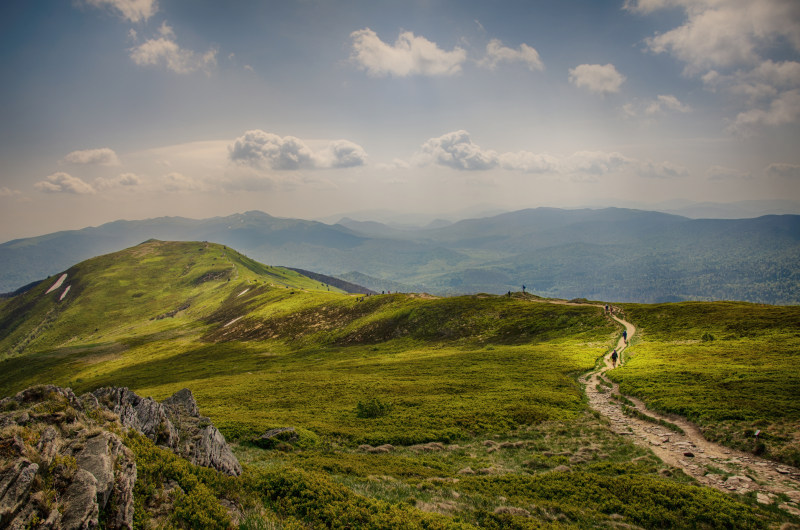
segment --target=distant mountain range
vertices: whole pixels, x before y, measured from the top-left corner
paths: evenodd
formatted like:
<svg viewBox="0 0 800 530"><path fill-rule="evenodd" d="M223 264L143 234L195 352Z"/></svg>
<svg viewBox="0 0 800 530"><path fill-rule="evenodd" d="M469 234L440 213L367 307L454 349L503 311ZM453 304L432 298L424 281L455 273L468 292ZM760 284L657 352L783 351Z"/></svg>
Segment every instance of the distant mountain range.
<svg viewBox="0 0 800 530"><path fill-rule="evenodd" d="M279 218L258 211L200 220L168 217L138 221L118 221L95 227L11 241L0 245L0 291L10 291L59 271L90 257L126 248L151 238L163 240L205 240L227 245L261 262L310 270L363 285L375 291L390 290L425 291L437 294L484 292L500 293L523 288L543 296L641 302L732 299L775 304L800 304L800 215L772 215L749 219L695 219L663 213L618 208L569 210L537 208L451 223L436 222L425 228L397 227L380 223L344 219L332 225L314 221Z"/></svg>

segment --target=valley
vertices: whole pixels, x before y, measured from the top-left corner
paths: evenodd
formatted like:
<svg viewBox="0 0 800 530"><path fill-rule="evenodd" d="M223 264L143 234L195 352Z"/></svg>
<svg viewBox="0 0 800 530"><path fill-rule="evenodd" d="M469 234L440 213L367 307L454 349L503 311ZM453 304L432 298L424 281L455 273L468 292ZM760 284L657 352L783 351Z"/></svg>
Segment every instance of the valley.
<svg viewBox="0 0 800 530"><path fill-rule="evenodd" d="M138 524L191 526L202 519L222 528L377 527L438 528L645 527L764 528L800 523L796 460L797 389L800 385L796 362L800 307L714 302L653 305L613 304L619 318L610 318L599 301L547 299L521 292L440 297L420 294L353 295L292 270L260 264L226 246L213 243L148 241L132 248L82 262L16 296L0 300L0 394L7 396L39 383L71 388L78 395L103 387L126 387L160 401L189 387L200 410L222 432L245 470L240 478L223 479L202 468L178 463L144 439L128 439L150 496L182 508L171 515L138 505ZM157 489L173 479L187 492L203 483L203 502L183 505L185 497ZM624 327L630 340L620 367L610 370L603 359L617 346ZM286 434L264 442L263 433L282 428ZM760 430L762 446L752 446L754 430Z"/></svg>

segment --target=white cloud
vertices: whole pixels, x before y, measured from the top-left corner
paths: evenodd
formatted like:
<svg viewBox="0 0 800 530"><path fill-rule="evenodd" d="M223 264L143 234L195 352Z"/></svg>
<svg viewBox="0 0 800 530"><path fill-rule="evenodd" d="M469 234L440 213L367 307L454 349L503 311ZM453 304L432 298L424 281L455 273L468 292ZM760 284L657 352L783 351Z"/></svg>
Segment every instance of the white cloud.
<svg viewBox="0 0 800 530"><path fill-rule="evenodd" d="M202 54L182 48L176 43L175 35L171 27L165 21L159 29L159 37L146 40L145 42L130 49L130 57L138 66L157 66L162 65L175 73L186 74L201 70L208 72L215 67L217 63L216 58L217 50L212 48Z"/></svg>
<svg viewBox="0 0 800 530"><path fill-rule="evenodd" d="M600 65L598 64L583 64L569 70L569 79L575 86L586 89L592 92L602 94L619 92L621 84L626 80L625 76L619 73L613 64Z"/></svg>
<svg viewBox="0 0 800 530"><path fill-rule="evenodd" d="M42 192L51 193L93 194L96 192L93 187L79 178L75 177L63 172L58 172L46 177L46 180L35 183L34 188Z"/></svg>
<svg viewBox="0 0 800 530"><path fill-rule="evenodd" d="M751 134L757 127L781 125L800 121L797 92L800 87L800 63L793 61L774 61L765 54L785 55L800 51L800 2L793 0L628 0L624 8L638 13L647 14L666 8L682 9L685 18L680 26L647 39L646 43L650 51L657 53L668 53L685 63L685 75L700 77L707 88L712 91L723 90L739 98L741 107L728 130L740 134Z"/></svg>
<svg viewBox="0 0 800 530"><path fill-rule="evenodd" d="M122 17L131 22L137 22L146 21L157 12L158 8L156 0L85 0L88 5L99 8L109 8L118 12Z"/></svg>
<svg viewBox="0 0 800 530"><path fill-rule="evenodd" d="M95 179L94 186L97 190L114 189L113 188L125 187L131 189L142 184L142 179L133 173L122 173L116 177L110 178L103 178L103 177Z"/></svg>
<svg viewBox="0 0 800 530"><path fill-rule="evenodd" d="M464 130L458 130L426 141L422 146L420 160L424 163L435 163L456 169L467 170L484 170L497 167L499 163L499 158L496 152L491 150L484 150L472 142L469 133Z"/></svg>
<svg viewBox="0 0 800 530"><path fill-rule="evenodd" d="M715 165L708 168L706 172L706 176L709 180L716 181L724 181L736 179L746 179L751 178L751 175L747 172L728 167Z"/></svg>
<svg viewBox="0 0 800 530"><path fill-rule="evenodd" d="M325 149L314 156L317 167L326 168L346 168L364 165L367 158L367 154L361 146L347 140L337 140L330 143Z"/></svg>
<svg viewBox="0 0 800 530"><path fill-rule="evenodd" d="M636 161L617 152L591 151L578 151L563 161L563 167L565 172L574 173L581 173L593 175L603 175L623 167Z"/></svg>
<svg viewBox="0 0 800 530"><path fill-rule="evenodd" d="M167 191L179 192L184 191L202 191L205 187L195 179L177 172L171 172L163 177L164 179L164 189Z"/></svg>
<svg viewBox="0 0 800 530"><path fill-rule="evenodd" d="M766 166L765 172L768 176L800 179L800 165L783 163L773 163Z"/></svg>
<svg viewBox="0 0 800 530"><path fill-rule="evenodd" d="M402 77L413 75L452 75L461 71L461 65L466 59L466 53L461 47L456 47L451 51L442 50L437 44L410 32L401 33L393 45L384 43L373 30L366 28L351 33L352 45L351 59L370 76L379 77L391 76Z"/></svg>
<svg viewBox="0 0 800 530"><path fill-rule="evenodd" d="M665 161L660 163L656 163L650 160L639 163L636 171L639 176L649 178L658 178L665 179L689 176L688 168Z"/></svg>
<svg viewBox="0 0 800 530"><path fill-rule="evenodd" d="M301 139L291 136L284 137L261 130L251 130L235 140L228 148L229 159L234 162L251 166L279 170L343 168L361 166L366 162L367 155L361 146L346 140L331 141L323 150L315 152Z"/></svg>
<svg viewBox="0 0 800 530"><path fill-rule="evenodd" d="M499 153L493 150L483 149L472 141L468 131L460 130L427 140L422 146L421 151L416 156L416 163L422 165L434 163L461 170L487 170L497 168L535 173L557 172L559 163L556 158L546 154L538 154L526 151Z"/></svg>
<svg viewBox="0 0 800 530"><path fill-rule="evenodd" d="M73 164L90 165L117 166L121 164L115 152L109 148L99 148L95 149L78 150L71 152L65 156L62 162Z"/></svg>
<svg viewBox="0 0 800 530"><path fill-rule="evenodd" d="M486 56L478 64L493 70L500 62L522 62L526 64L530 70L543 70L544 66L537 51L534 48L523 43L517 50L503 46L501 41L497 39L493 39L487 44L486 51Z"/></svg>
<svg viewBox="0 0 800 530"><path fill-rule="evenodd" d="M726 68L754 64L761 60L760 52L776 44L786 43L800 51L800 4L795 0L630 0L626 4L626 8L632 11L647 14L666 8L682 8L685 14L685 20L682 25L647 39L647 48L656 53L670 53L686 63L686 73L695 74L713 68Z"/></svg>
<svg viewBox="0 0 800 530"><path fill-rule="evenodd" d="M754 108L740 113L736 116L735 120L729 129L742 134L749 134L752 129L756 126L763 125L775 126L800 121L800 89L795 89L781 93L774 99L770 103L766 108Z"/></svg>
<svg viewBox="0 0 800 530"><path fill-rule="evenodd" d="M640 101L623 105L623 110L625 114L632 117L645 116L649 117L673 112L686 113L692 110L690 106L682 103L673 95L658 95L655 99L651 100Z"/></svg>
<svg viewBox="0 0 800 530"><path fill-rule="evenodd" d="M21 192L18 190L13 190L7 187L0 187L0 197L10 197L14 196L21 195Z"/></svg>
<svg viewBox="0 0 800 530"><path fill-rule="evenodd" d="M499 164L501 168L512 170L518 170L530 173L554 173L559 171L559 162L557 158L546 154L539 154L525 151L504 153L499 155Z"/></svg>

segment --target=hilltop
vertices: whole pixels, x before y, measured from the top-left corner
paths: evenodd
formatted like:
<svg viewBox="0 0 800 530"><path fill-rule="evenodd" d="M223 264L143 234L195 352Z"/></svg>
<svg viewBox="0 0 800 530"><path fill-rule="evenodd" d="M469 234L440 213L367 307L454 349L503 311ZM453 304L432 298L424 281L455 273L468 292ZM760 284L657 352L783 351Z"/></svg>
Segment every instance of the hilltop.
<svg viewBox="0 0 800 530"><path fill-rule="evenodd" d="M800 304L800 276L795 265L800 259L800 215L772 215L749 219L694 219L661 213L617 208L570 210L537 208L422 228L394 228L383 224L347 221L333 225L297 219L282 219L258 211L210 219L159 218L141 221L115 221L101 226L6 242L0 245L0 291L10 291L95 255L118 250L146 239L217 241L264 262L281 264L364 284L374 291L424 291L439 295L496 293L519 290L521 285L541 296L569 299L579 297L627 302L652 303L691 300L737 300L775 304Z"/></svg>
<svg viewBox="0 0 800 530"><path fill-rule="evenodd" d="M520 292L442 297L420 294L351 294L288 269L260 264L224 245L212 243L148 241L131 248L78 263L21 294L0 301L0 346L5 357L0 374L0 395L9 396L36 384L52 384L80 395L105 387L122 388L166 403L185 388L193 395L198 412L221 431L244 470L240 477L224 477L161 452L146 441L117 433L135 456L148 506L134 507L134 518L159 520L185 526L264 528L330 527L501 528L638 526L643 527L764 527L798 520L791 510L800 510L792 491L758 499L756 486L730 495L701 485L695 478L717 473L727 487L742 479L712 465L690 470L668 464L589 406L580 376L596 369L619 340L622 327L597 303L546 299ZM615 307L639 327L623 367L606 373L621 387L667 413L688 413L723 442L731 410L744 407L754 413L740 418L734 429L761 428L767 435L761 452L791 463L797 443L783 435L797 421L795 353L800 308L702 303ZM677 347L684 357L698 356L698 363L680 363L659 385L659 355ZM787 348L770 355L768 371L757 357L741 362L747 351L786 341ZM25 423L25 448L36 447L37 425ZM731 384L755 368L761 375L757 384ZM30 404L47 422L57 404ZM12 445L21 431L8 427L0 443ZM682 394L674 393L674 381L694 381ZM49 468L41 470L41 481L64 474ZM736 438L727 442L748 451L757 449ZM25 411L6 411L22 426ZM161 501L181 509L158 511ZM771 392L785 393L783 401L770 399Z"/></svg>

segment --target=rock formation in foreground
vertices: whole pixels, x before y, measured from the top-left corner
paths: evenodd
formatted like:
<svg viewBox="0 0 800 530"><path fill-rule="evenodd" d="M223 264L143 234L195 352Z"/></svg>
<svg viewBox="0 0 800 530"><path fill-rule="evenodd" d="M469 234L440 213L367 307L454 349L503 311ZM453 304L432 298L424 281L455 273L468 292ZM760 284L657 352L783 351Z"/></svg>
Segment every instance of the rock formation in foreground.
<svg viewBox="0 0 800 530"><path fill-rule="evenodd" d="M33 387L0 401L0 528L96 528L102 523L106 528L133 528L133 493L137 472L133 453L123 443L125 428L131 428L195 464L212 468L231 475L239 475L242 469L222 435L207 418L200 416L192 393L185 388L161 403L137 395L126 388L102 388L78 397L69 389L50 385Z"/></svg>

